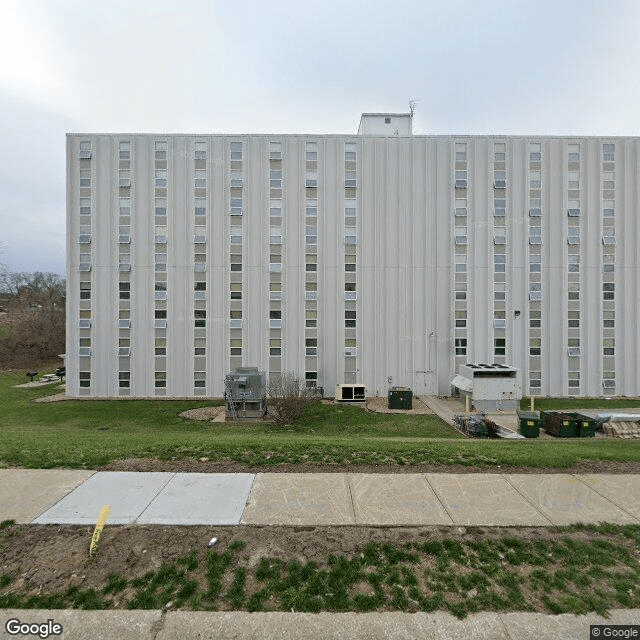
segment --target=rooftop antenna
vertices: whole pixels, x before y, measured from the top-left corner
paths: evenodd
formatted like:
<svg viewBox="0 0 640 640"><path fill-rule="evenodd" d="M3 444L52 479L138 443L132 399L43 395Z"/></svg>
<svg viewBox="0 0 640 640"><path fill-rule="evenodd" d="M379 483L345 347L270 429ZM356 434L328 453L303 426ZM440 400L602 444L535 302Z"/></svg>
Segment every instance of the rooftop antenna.
<svg viewBox="0 0 640 640"><path fill-rule="evenodd" d="M417 106L417 102L421 100L422 99L411 99L409 102L410 115L411 119L414 115Z"/></svg>

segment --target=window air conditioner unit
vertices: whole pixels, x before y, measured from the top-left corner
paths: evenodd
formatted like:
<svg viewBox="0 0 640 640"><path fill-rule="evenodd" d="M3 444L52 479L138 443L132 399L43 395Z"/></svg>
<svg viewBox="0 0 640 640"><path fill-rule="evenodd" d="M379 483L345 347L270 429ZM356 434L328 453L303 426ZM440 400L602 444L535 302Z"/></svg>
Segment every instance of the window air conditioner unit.
<svg viewBox="0 0 640 640"><path fill-rule="evenodd" d="M317 291L306 291L305 294L305 299L308 300L317 300Z"/></svg>
<svg viewBox="0 0 640 640"><path fill-rule="evenodd" d="M91 320L87 319L80 319L79 322L79 328L82 329L87 329L91 327Z"/></svg>
<svg viewBox="0 0 640 640"><path fill-rule="evenodd" d="M571 217L579 217L581 213L580 209L578 208L572 208L568 209L568 215Z"/></svg>
<svg viewBox="0 0 640 640"><path fill-rule="evenodd" d="M602 384L603 388L614 388L616 385L615 379L603 379Z"/></svg>
<svg viewBox="0 0 640 640"><path fill-rule="evenodd" d="M542 244L542 240L541 236L531 236L529 239L529 244L532 245L540 245Z"/></svg>
<svg viewBox="0 0 640 640"><path fill-rule="evenodd" d="M80 263L79 266L79 271L83 272L87 272L91 271L91 264L89 263Z"/></svg>
<svg viewBox="0 0 640 640"><path fill-rule="evenodd" d="M80 347L79 350L78 354L80 357L84 357L92 355L91 354L91 348L89 347Z"/></svg>
<svg viewBox="0 0 640 640"><path fill-rule="evenodd" d="M357 348L354 347L344 348L344 356L357 356Z"/></svg>
<svg viewBox="0 0 640 640"><path fill-rule="evenodd" d="M533 208L529 210L529 216L532 217L541 217L541 209L539 208Z"/></svg>
<svg viewBox="0 0 640 640"><path fill-rule="evenodd" d="M242 327L242 319L230 319L229 326L232 329L241 329Z"/></svg>
<svg viewBox="0 0 640 640"><path fill-rule="evenodd" d="M118 328L121 329L129 329L131 326L131 321L128 319L120 319L118 322Z"/></svg>
<svg viewBox="0 0 640 640"><path fill-rule="evenodd" d="M359 384L336 384L335 397L335 402L364 402L366 394L366 386Z"/></svg>
<svg viewBox="0 0 640 640"><path fill-rule="evenodd" d="M456 180L455 183L455 189L466 189L467 187L467 180Z"/></svg>
<svg viewBox="0 0 640 640"><path fill-rule="evenodd" d="M91 235L89 234L80 234L79 237L79 244L90 244L91 242Z"/></svg>
<svg viewBox="0 0 640 640"><path fill-rule="evenodd" d="M154 320L154 328L157 329L166 329L167 327L167 321L163 319L158 319Z"/></svg>
<svg viewBox="0 0 640 640"><path fill-rule="evenodd" d="M603 245L615 245L615 237L613 236L603 236L602 241Z"/></svg>
<svg viewBox="0 0 640 640"><path fill-rule="evenodd" d="M567 240L567 243L571 245L575 245L580 244L580 238L577 236L569 236Z"/></svg>
<svg viewBox="0 0 640 640"><path fill-rule="evenodd" d="M568 355L571 357L575 357L580 356L580 348L578 347L572 347L568 348Z"/></svg>
<svg viewBox="0 0 640 640"><path fill-rule="evenodd" d="M124 234L118 236L118 243L121 244L129 244L131 240L131 239L130 235Z"/></svg>
<svg viewBox="0 0 640 640"><path fill-rule="evenodd" d="M495 180L494 183L494 189L506 189L506 181L504 180Z"/></svg>
<svg viewBox="0 0 640 640"><path fill-rule="evenodd" d="M126 188L131 187L131 179L127 178L126 179L122 178L124 179L119 179L119 187L122 188Z"/></svg>
<svg viewBox="0 0 640 640"><path fill-rule="evenodd" d="M347 188L352 187L356 187L357 185L357 181L354 179L346 179L345 182L345 187Z"/></svg>
<svg viewBox="0 0 640 640"><path fill-rule="evenodd" d="M118 350L118 356L123 357L129 357L130 355L130 347L119 347Z"/></svg>
<svg viewBox="0 0 640 640"><path fill-rule="evenodd" d="M91 157L91 150L80 150L78 156L79 159L90 159Z"/></svg>
<svg viewBox="0 0 640 640"><path fill-rule="evenodd" d="M167 291L155 291L154 299L157 300L166 300L167 298Z"/></svg>

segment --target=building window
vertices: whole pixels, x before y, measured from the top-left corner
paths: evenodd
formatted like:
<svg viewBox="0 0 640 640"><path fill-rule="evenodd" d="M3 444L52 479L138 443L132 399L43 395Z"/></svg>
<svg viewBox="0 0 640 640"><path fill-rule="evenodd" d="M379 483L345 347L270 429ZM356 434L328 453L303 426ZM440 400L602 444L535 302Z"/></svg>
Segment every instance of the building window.
<svg viewBox="0 0 640 640"><path fill-rule="evenodd" d="M604 338L603 341L603 355L607 356L611 356L615 355L615 338Z"/></svg>
<svg viewBox="0 0 640 640"><path fill-rule="evenodd" d="M282 356L282 340L279 338L272 338L269 340L270 356Z"/></svg>
<svg viewBox="0 0 640 640"><path fill-rule="evenodd" d="M91 373L88 371L80 371L79 374L79 386L82 388L88 388L90 387L91 377Z"/></svg>
<svg viewBox="0 0 640 640"><path fill-rule="evenodd" d="M537 337L529 337L529 352L531 356L537 356L541 355L541 338Z"/></svg>
<svg viewBox="0 0 640 640"><path fill-rule="evenodd" d="M499 356L504 356L506 353L506 338L494 338L494 355Z"/></svg>
<svg viewBox="0 0 640 640"><path fill-rule="evenodd" d="M155 344L154 342L155 350L155 356L166 356L166 337L155 337Z"/></svg>
<svg viewBox="0 0 640 640"><path fill-rule="evenodd" d="M467 326L467 311L455 311L455 328L463 328Z"/></svg>
<svg viewBox="0 0 640 640"><path fill-rule="evenodd" d="M455 338L455 356L467 355L467 338Z"/></svg>
<svg viewBox="0 0 640 640"><path fill-rule="evenodd" d="M615 296L615 283L603 283L603 300L614 300Z"/></svg>

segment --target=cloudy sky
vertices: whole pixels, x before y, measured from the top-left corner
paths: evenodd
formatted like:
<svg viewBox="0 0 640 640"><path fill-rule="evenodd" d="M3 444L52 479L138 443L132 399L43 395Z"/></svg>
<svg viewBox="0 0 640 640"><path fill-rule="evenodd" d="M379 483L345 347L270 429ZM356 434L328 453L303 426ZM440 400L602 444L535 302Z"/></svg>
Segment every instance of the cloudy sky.
<svg viewBox="0 0 640 640"><path fill-rule="evenodd" d="M419 99L413 129L418 135L459 133L633 135L640 134L640 37L640 3L636 0L384 0L240 0L0 0L0 262L15 270L65 272L65 132L73 132L356 133L361 111L406 111L410 99Z"/></svg>

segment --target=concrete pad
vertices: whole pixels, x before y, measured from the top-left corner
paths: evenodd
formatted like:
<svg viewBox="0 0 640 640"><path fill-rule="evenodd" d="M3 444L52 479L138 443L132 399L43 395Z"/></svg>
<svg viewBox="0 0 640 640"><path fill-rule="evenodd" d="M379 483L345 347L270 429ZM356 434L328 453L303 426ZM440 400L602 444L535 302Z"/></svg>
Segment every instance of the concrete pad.
<svg viewBox="0 0 640 640"><path fill-rule="evenodd" d="M502 413L500 414L488 414L488 418L493 421L500 426L513 432L517 432L519 427L519 421L517 415L514 413Z"/></svg>
<svg viewBox="0 0 640 640"><path fill-rule="evenodd" d="M158 472L145 473L127 472L98 472L42 515L34 521L39 524L95 524L102 507L107 504L112 505L107 524L129 524L134 522L175 474Z"/></svg>
<svg viewBox="0 0 640 640"><path fill-rule="evenodd" d="M327 525L356 524L346 474L335 474L321 473L299 474L286 473L278 474L265 474L261 473L256 476L241 522L245 524L304 525Z"/></svg>
<svg viewBox="0 0 640 640"><path fill-rule="evenodd" d="M638 523L633 517L623 511L572 475L566 474L507 474L508 481L541 512L555 524L562 525L574 523L594 523L598 522L627 523Z"/></svg>
<svg viewBox="0 0 640 640"><path fill-rule="evenodd" d="M433 474L425 474L430 484L455 524L497 526L521 525L526 526L548 526L551 522L523 498L507 481L504 476L493 474Z"/></svg>
<svg viewBox="0 0 640 640"><path fill-rule="evenodd" d="M38 638L34 635L24 636L10 635L6 629L6 623L11 619L17 619L24 623L45 623L49 620L62 625L62 634L49 636L50 639L59 638L66 640L154 640L161 618L161 611L144 611L110 610L101 611L81 610L17 610L7 609L0 611L0 638Z"/></svg>
<svg viewBox="0 0 640 640"><path fill-rule="evenodd" d="M26 469L1 469L0 474L0 521L12 519L19 523L28 523L32 521L93 475L96 471L86 470L48 470Z"/></svg>
<svg viewBox="0 0 640 640"><path fill-rule="evenodd" d="M428 483L424 474L349 474L349 481L357 525L407 525L452 524L452 521Z"/></svg>
<svg viewBox="0 0 640 640"><path fill-rule="evenodd" d="M168 612L165 623L156 640L171 640L175 638L199 638L203 640L228 640L240 638L244 640L290 640L303 638L307 640L369 640L373 638L383 638L393 640L465 640L469 638L493 640L510 640L498 613L476 613L463 620L459 620L447 613L420 613L410 614L399 612L375 613L289 613L275 612L250 614L239 612L211 613L207 612Z"/></svg>
<svg viewBox="0 0 640 640"><path fill-rule="evenodd" d="M247 501L255 475L246 473L228 474L176 473L144 511L136 520L137 524L194 525L235 525L239 523Z"/></svg>
<svg viewBox="0 0 640 640"><path fill-rule="evenodd" d="M612 502L621 509L640 521L640 475L624 474L581 474L574 477L586 484L599 494Z"/></svg>

